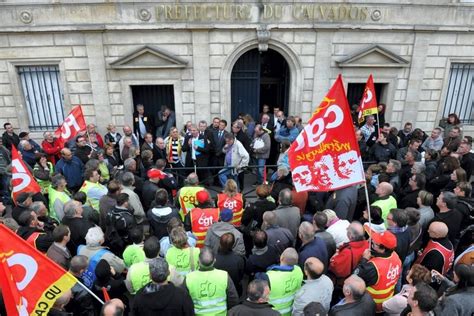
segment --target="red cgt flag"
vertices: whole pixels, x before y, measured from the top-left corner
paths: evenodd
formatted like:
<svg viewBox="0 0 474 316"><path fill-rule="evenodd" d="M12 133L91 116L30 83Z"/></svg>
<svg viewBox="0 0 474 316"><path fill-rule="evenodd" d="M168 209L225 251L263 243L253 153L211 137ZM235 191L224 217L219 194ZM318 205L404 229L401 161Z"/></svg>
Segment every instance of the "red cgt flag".
<svg viewBox="0 0 474 316"><path fill-rule="evenodd" d="M86 125L81 106L77 104L71 111L65 119L63 123L54 133L57 138L64 144L69 140L74 137L81 131L86 130Z"/></svg>
<svg viewBox="0 0 474 316"><path fill-rule="evenodd" d="M0 224L0 263L0 284L8 316L47 315L54 302L73 286L77 281L74 277L18 236L12 231L2 224Z"/></svg>
<svg viewBox="0 0 474 316"><path fill-rule="evenodd" d="M12 149L12 186L13 188L12 193L13 199L15 202L17 197L20 193L27 192L37 193L41 191L40 187L25 165L20 156L15 146L13 144Z"/></svg>
<svg viewBox="0 0 474 316"><path fill-rule="evenodd" d="M348 103L340 74L336 81L305 127L291 146L288 152L289 161L292 172L293 182L297 192L308 191L330 191L365 182L360 154L354 131Z"/></svg>
<svg viewBox="0 0 474 316"><path fill-rule="evenodd" d="M368 78L362 99L358 111L359 111L358 118L360 124L364 121L364 117L370 115L378 113L376 97L375 91L372 74Z"/></svg>

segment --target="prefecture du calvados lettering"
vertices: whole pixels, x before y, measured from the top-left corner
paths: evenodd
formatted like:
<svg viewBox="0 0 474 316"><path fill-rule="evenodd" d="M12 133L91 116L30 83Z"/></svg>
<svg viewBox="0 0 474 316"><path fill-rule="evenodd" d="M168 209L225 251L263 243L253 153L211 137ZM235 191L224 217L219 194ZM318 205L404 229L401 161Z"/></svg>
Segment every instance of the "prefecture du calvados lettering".
<svg viewBox="0 0 474 316"><path fill-rule="evenodd" d="M352 150L351 149L350 143L346 142L347 143L340 143L339 141L335 140L333 142L321 144L315 149L314 148L311 152L304 154L298 154L296 158L298 162L299 161L309 161L311 162L315 160L319 155L329 151L334 152L339 152Z"/></svg>
<svg viewBox="0 0 474 316"><path fill-rule="evenodd" d="M177 4L165 4L157 6L155 12L157 21L175 21L179 22L196 21L255 21L259 20L274 21L287 21L291 20L298 21L365 21L370 17L372 10L367 7L344 4L332 5L322 4L241 4L219 3Z"/></svg>

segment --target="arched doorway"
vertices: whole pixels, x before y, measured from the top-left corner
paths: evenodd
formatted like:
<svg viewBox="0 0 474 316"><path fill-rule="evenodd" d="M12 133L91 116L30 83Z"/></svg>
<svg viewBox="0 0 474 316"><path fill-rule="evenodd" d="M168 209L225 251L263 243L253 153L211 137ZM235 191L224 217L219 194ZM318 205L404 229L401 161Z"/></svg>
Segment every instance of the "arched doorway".
<svg viewBox="0 0 474 316"><path fill-rule="evenodd" d="M277 51L270 49L265 52L260 52L255 48L244 53L237 61L232 69L231 80L231 119L233 120L237 117L239 113L249 113L255 120L259 120L259 114L262 110L263 104L268 104L270 108L277 107L288 113L288 106L290 79L290 73L288 64L284 57Z"/></svg>

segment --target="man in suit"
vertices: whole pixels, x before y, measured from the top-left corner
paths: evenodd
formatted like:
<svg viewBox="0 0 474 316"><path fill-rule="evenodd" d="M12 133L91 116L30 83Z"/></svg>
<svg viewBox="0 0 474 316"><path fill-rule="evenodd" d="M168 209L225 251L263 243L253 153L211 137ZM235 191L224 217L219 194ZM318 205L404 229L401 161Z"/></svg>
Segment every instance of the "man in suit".
<svg viewBox="0 0 474 316"><path fill-rule="evenodd" d="M213 154L210 162L212 167L223 167L224 163L225 154L223 153L223 149L225 145L225 141L224 137L228 132L225 130L227 126L227 121L223 119L220 120L218 129L213 131L212 137L211 141L212 141ZM220 169L212 169L211 171L214 178L214 185L220 186L219 180L216 176Z"/></svg>
<svg viewBox="0 0 474 316"><path fill-rule="evenodd" d="M153 122L153 118L150 116L146 115L144 111L144 107L142 104L138 104L137 106L136 104L136 112L134 112L133 117L133 127L134 133L139 139L140 144L143 144L145 137L146 133L151 133L154 129Z"/></svg>
<svg viewBox="0 0 474 316"><path fill-rule="evenodd" d="M190 129L191 134L187 135L186 136L183 144L182 151L186 152L185 167L207 167L209 163L209 158L211 150L211 145L210 141L205 132L204 132L207 126L207 123L205 127L201 120L200 125L205 128L203 132L199 131L195 125L192 125ZM209 169L200 169L196 171L201 182L203 182L209 175Z"/></svg>
<svg viewBox="0 0 474 316"><path fill-rule="evenodd" d="M151 151L153 154L153 162L155 163L157 159L163 158L159 151L157 146L153 143L153 135L150 133L146 133L144 138L144 142L142 146L141 147L141 152L143 152L147 150Z"/></svg>
<svg viewBox="0 0 474 316"><path fill-rule="evenodd" d="M170 135L169 134L172 127L176 126L176 118L175 114L171 109L166 106L162 106L162 110L158 112L155 121L156 128L155 135L157 137L161 137L165 138Z"/></svg>
<svg viewBox="0 0 474 316"><path fill-rule="evenodd" d="M269 105L265 104L264 104L262 109L262 113L260 113L260 117L259 124L260 122L263 126L264 118L265 115L266 117L267 115L268 119L266 123L271 128L273 128L274 124L274 119L273 115L270 111L270 109Z"/></svg>

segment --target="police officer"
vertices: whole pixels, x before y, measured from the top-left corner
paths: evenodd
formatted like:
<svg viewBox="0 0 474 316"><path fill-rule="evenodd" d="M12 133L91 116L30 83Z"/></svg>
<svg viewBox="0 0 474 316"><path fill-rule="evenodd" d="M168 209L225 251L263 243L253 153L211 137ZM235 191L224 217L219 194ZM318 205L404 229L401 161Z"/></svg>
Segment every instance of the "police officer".
<svg viewBox="0 0 474 316"><path fill-rule="evenodd" d="M394 295L395 286L401 274L402 268L402 263L396 252L394 251L397 245L397 240L395 235L388 231L377 233L371 230L370 234L372 239L371 250L366 249L354 273L363 279L367 286L367 290L374 300L376 304L376 309L377 313L382 313L382 303L390 298Z"/></svg>
<svg viewBox="0 0 474 316"><path fill-rule="evenodd" d="M199 269L188 274L184 282L184 285L188 291L193 301L196 315L227 315L227 310L238 304L238 295L236 289L232 280L226 271L220 270L214 268L215 258L211 249L204 247L199 254Z"/></svg>

